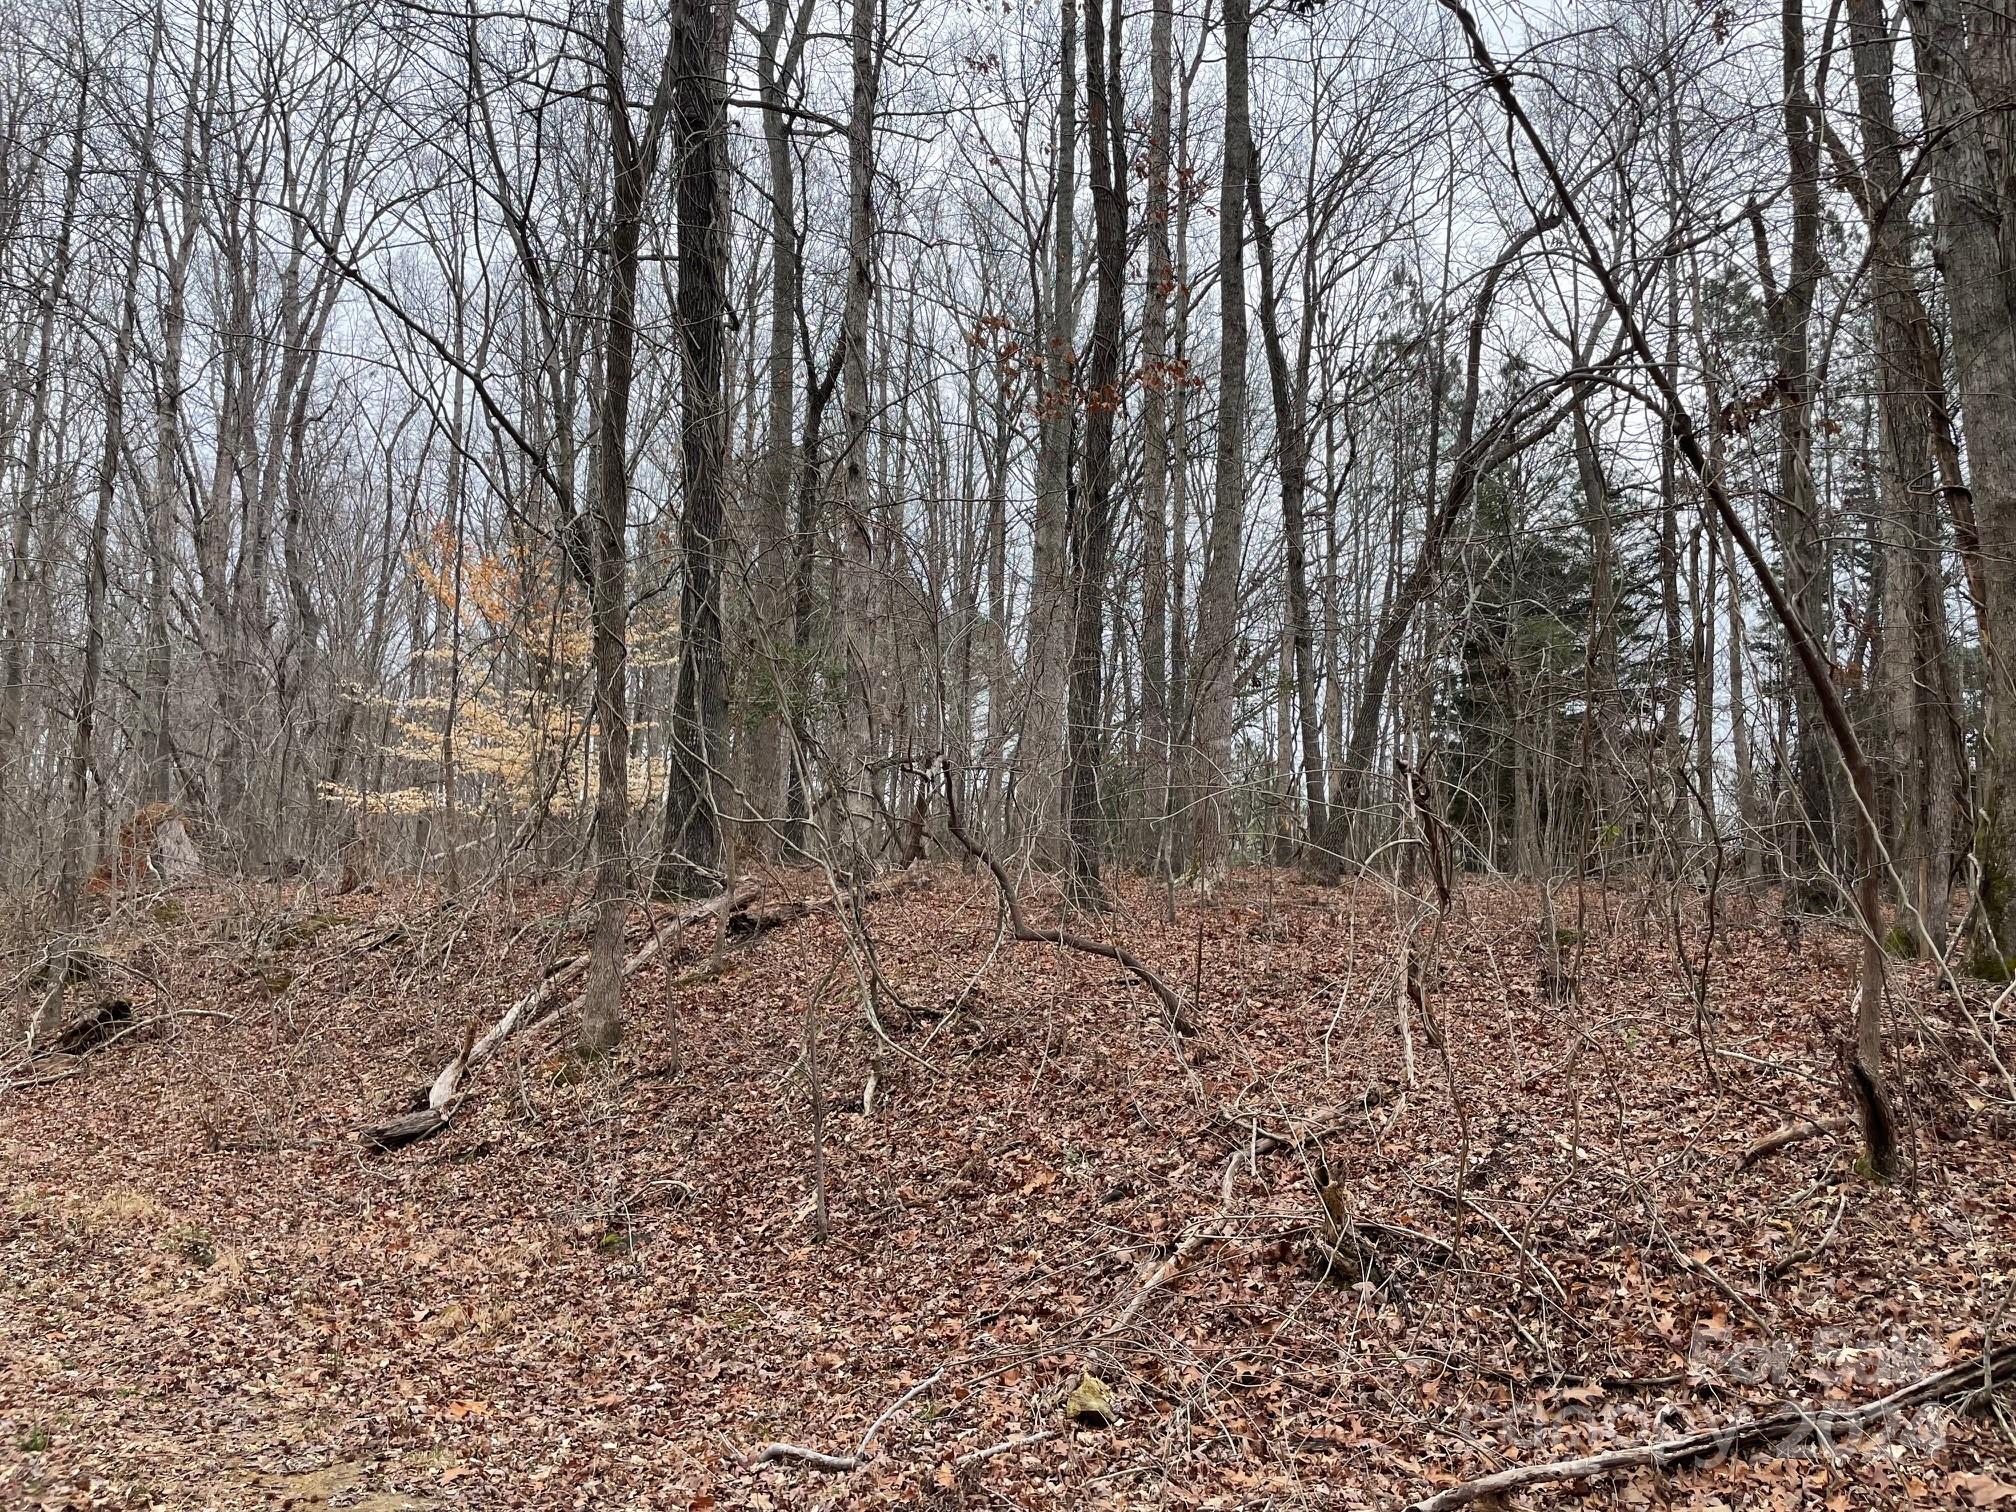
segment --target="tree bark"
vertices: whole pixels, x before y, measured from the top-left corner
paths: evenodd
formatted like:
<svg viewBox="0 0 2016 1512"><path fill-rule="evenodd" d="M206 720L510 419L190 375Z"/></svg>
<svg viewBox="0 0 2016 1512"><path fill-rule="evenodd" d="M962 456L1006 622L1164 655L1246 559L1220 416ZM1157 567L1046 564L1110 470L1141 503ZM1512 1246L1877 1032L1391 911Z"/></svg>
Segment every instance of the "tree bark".
<svg viewBox="0 0 2016 1512"><path fill-rule="evenodd" d="M1170 232L1171 217L1173 16L1171 0L1152 0L1150 39L1150 104L1145 153L1146 174L1144 231L1147 267L1142 302L1142 460L1141 465L1143 742L1147 756L1146 805L1154 859L1161 860L1171 822L1169 790L1173 756L1169 655L1170 563L1170 390L1182 377L1169 361L1170 301L1177 291L1171 259Z"/></svg>
<svg viewBox="0 0 2016 1512"><path fill-rule="evenodd" d="M1311 447L1308 422L1313 312L1306 300L1295 362L1292 369L1282 329L1272 230L1265 213L1258 169L1249 175L1248 196L1260 282L1261 323L1275 417L1276 461L1285 538L1286 626L1300 742L1301 797L1307 813L1306 867L1321 881L1334 882L1341 872L1342 854L1332 824L1322 757L1321 710L1317 697L1306 522ZM1314 260L1313 245L1304 256Z"/></svg>
<svg viewBox="0 0 2016 1512"><path fill-rule="evenodd" d="M1935 434L1945 423L1944 381L1936 363L1928 315L1913 280L1903 154L1893 103L1894 49L1882 0L1849 0L1848 17L1865 163L1857 196L1868 224L1879 416L1882 436L1881 535L1886 560L1876 670L1889 732L1886 767L1892 865L1906 906L1899 930L1924 953L1942 948L1948 919L1956 793L1960 779L1953 733L1958 728L1957 694L1947 632Z"/></svg>
<svg viewBox="0 0 2016 1512"><path fill-rule="evenodd" d="M1191 662L1198 689L1194 702L1198 769L1193 800L1197 803L1194 866L1207 886L1222 878L1229 867L1233 819L1233 762L1238 664L1238 587L1243 555L1246 472L1245 426L1248 333L1245 276L1245 215L1251 152L1249 77L1250 8L1246 0L1228 0L1224 8L1224 144L1218 207L1220 376L1212 512L1199 591L1198 631Z"/></svg>
<svg viewBox="0 0 2016 1512"><path fill-rule="evenodd" d="M721 563L728 411L724 383L725 281L729 239L721 204L726 148L726 97L716 55L725 42L725 0L682 0L674 9L672 55L678 258L678 290L683 502L679 534L682 565L680 662L671 723L663 846L655 877L656 890L667 896L694 897L711 894L725 885L717 780L726 755L727 694L721 611Z"/></svg>
<svg viewBox="0 0 2016 1512"><path fill-rule="evenodd" d="M1038 441L1034 533L1025 653L1028 677L1016 754L1017 824L1039 856L1053 860L1059 831L1059 758L1063 740L1074 615L1068 564L1074 444L1079 400L1075 250L1078 35L1080 0L1061 0L1060 41L1051 236L1052 258L1038 403ZM1088 9L1097 10L1098 0L1083 0Z"/></svg>
<svg viewBox="0 0 2016 1512"><path fill-rule="evenodd" d="M1104 906L1100 882L1101 822L1100 786L1105 710L1103 672L1108 566L1112 546L1115 481L1113 438L1116 416L1125 403L1121 380L1122 320L1127 234L1125 114L1121 66L1122 0L1112 0L1110 23L1102 14L1099 0L1085 0L1085 67L1095 231L1096 298L1085 386L1085 487L1082 502L1071 512L1075 605L1069 692L1068 754L1064 796L1070 846L1070 892L1079 907Z"/></svg>
<svg viewBox="0 0 2016 1512"><path fill-rule="evenodd" d="M2000 167L2010 160L2008 99L2016 83L2016 26L2006 14L1950 0L1907 0L1920 99L1931 159L1938 255L1951 315L1953 360L1959 388L1984 594L1983 638L1989 652L1981 800L1976 819L1975 852L1981 878L1974 904L1974 968L1983 975L2006 980L2016 967L2016 670L2016 575L2007 565L2016 559L2016 292L2009 287L2007 248L2016 237L2016 190Z"/></svg>

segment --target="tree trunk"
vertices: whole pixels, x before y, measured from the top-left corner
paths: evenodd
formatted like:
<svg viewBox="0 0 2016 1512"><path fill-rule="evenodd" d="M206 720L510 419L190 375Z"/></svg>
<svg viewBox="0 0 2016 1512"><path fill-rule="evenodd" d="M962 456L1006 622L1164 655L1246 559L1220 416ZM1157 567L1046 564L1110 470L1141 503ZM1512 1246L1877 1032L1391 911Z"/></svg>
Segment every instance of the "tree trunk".
<svg viewBox="0 0 2016 1512"><path fill-rule="evenodd" d="M1952 735L1958 716L1946 621L1939 497L1942 492L1934 436L1944 422L1943 374L1924 360L1933 350L1930 322L1912 275L1909 228L1910 200L1903 197L1903 154L1893 108L1893 46L1882 0L1849 0L1848 15L1865 160L1859 195L1871 237L1870 270L1883 460L1880 497L1886 566L1876 670L1890 738L1886 743L1892 867L1900 889L1903 936L1928 953L1943 946L1947 922L1958 772Z"/></svg>
<svg viewBox="0 0 2016 1512"><path fill-rule="evenodd" d="M1907 0L1930 161L1940 262L1951 314L1953 358L1962 405L1974 516L1978 527L1984 598L1983 638L1989 653L1982 791L1974 841L1981 878L1975 904L1975 970L2005 980L2016 967L2016 670L2016 575L2007 565L2016 559L2016 295L2009 286L2007 246L2016 234L2016 190L2000 167L2010 161L2008 98L2016 80L2016 26L2002 13L1965 7L1960 0Z"/></svg>
<svg viewBox="0 0 2016 1512"><path fill-rule="evenodd" d="M845 664L842 752L832 780L836 786L835 863L864 879L873 869L876 855L874 717L880 676L874 653L876 538L868 463L872 377L869 364L869 328L874 292L874 118L878 83L875 50L879 8L876 0L853 0L851 11L852 108L848 124L848 277L842 315L840 382L844 431L840 515L836 523L841 543L840 638Z"/></svg>
<svg viewBox="0 0 2016 1512"><path fill-rule="evenodd" d="M1218 203L1220 372L1212 515L1199 594L1199 619L1191 666L1199 688L1194 702L1198 764L1195 866L1206 886L1222 878L1229 866L1233 801L1232 768L1238 668L1238 591L1244 541L1246 376L1248 334L1245 277L1245 214L1251 150L1248 56L1250 13L1247 0L1228 0L1224 8L1224 144Z"/></svg>
<svg viewBox="0 0 2016 1512"><path fill-rule="evenodd" d="M1830 669L1830 586L1819 500L1812 472L1814 398L1810 330L1813 307L1823 269L1820 253L1819 130L1807 84L1803 0L1783 0L1780 11L1784 138L1787 152L1792 233L1783 285L1778 286L1759 234L1760 272L1766 284L1766 307L1778 363L1777 532L1783 554L1787 591ZM1826 730L1817 690L1800 680L1792 689L1796 716L1794 775L1802 816L1788 850L1797 896L1805 908L1830 906L1834 895L1828 873L1834 865L1834 805L1825 750Z"/></svg>
<svg viewBox="0 0 2016 1512"><path fill-rule="evenodd" d="M758 819L771 820L783 813L788 714L801 670L792 659L793 502L799 464L795 439L796 316L802 284L798 238L796 184L786 90L796 76L812 6L801 3L793 20L787 0L771 0L758 42L757 70L768 175L771 273L767 327L766 427L758 476L758 539L751 571L756 618L753 637L755 662L763 671L749 735L753 743L748 796Z"/></svg>
<svg viewBox="0 0 2016 1512"><path fill-rule="evenodd" d="M71 270L76 213L84 175L86 125L89 89L80 79L76 115L50 263L38 289L39 318L35 362L30 375L32 390L11 527L10 552L4 595L4 659L0 659L0 842L7 839L16 798L25 785L27 755L21 737L28 679L29 613L39 574L32 547L56 371L55 356L58 313L65 303Z"/></svg>
<svg viewBox="0 0 2016 1512"><path fill-rule="evenodd" d="M1126 272L1128 154L1125 142L1121 60L1122 0L1113 0L1109 24L1097 0L1085 0L1085 64L1095 230L1096 299L1085 386L1085 487L1082 501L1073 511L1071 535L1076 596L1069 693L1068 759L1064 795L1068 823L1071 897L1080 907L1104 906L1099 876L1101 840L1100 775L1104 710L1105 603L1113 524L1115 417L1124 404L1121 374L1123 288Z"/></svg>
<svg viewBox="0 0 2016 1512"><path fill-rule="evenodd" d="M682 564L680 661L671 722L663 845L654 880L658 893L693 898L721 890L723 849L717 782L726 757L727 694L721 618L721 541L724 513L724 465L728 420L724 387L725 281L729 239L720 204L726 151L726 97L717 59L727 23L721 0L681 0L674 10L672 54L678 257L678 289L683 504L679 534Z"/></svg>
<svg viewBox="0 0 2016 1512"><path fill-rule="evenodd" d="M1332 827L1322 755L1320 706L1317 700L1306 521L1310 458L1307 397L1310 387L1312 306L1306 299L1310 287L1306 278L1303 325L1292 370L1281 327L1280 302L1272 231L1265 214L1258 168L1249 175L1248 198L1260 279L1261 322L1275 416L1276 458L1285 539L1287 635L1299 725L1302 798L1307 810L1307 866L1320 881L1333 882L1341 873L1342 854ZM1284 769L1294 765L1284 750ZM1313 265L1314 246L1304 253Z"/></svg>
<svg viewBox="0 0 2016 1512"><path fill-rule="evenodd" d="M1176 289L1170 249L1173 14L1171 0L1152 0L1150 44L1150 107L1145 151L1146 177L1145 234L1147 265L1142 307L1142 631L1143 739L1147 760L1145 805L1153 849L1150 860L1161 860L1170 823L1169 786L1173 754L1169 664L1170 552L1170 457L1169 410L1172 386L1181 379L1169 360L1170 300Z"/></svg>
<svg viewBox="0 0 2016 1512"><path fill-rule="evenodd" d="M1073 454L1080 382L1076 369L1077 310L1075 256L1078 0L1061 0L1059 73L1049 298L1038 406L1038 444L1034 533L1025 651L1028 679L1016 756L1017 824L1041 857L1053 859L1059 830L1059 769L1074 621L1068 572ZM1083 0L1094 11L1099 0Z"/></svg>

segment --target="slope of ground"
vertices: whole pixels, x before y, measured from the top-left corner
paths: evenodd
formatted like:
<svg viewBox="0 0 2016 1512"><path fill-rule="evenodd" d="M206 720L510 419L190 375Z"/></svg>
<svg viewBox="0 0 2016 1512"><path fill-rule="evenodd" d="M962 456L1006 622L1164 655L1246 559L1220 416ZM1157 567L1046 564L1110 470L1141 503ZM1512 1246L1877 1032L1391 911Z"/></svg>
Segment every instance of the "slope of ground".
<svg viewBox="0 0 2016 1512"><path fill-rule="evenodd" d="M2016 1312L2016 1146L1983 995L1962 1006L1920 966L1895 972L1896 1072L1912 1149L1908 1179L1885 1188L1856 1175L1852 1143L1814 1136L1738 1170L1744 1149L1788 1120L1843 1112L1834 1047L1852 979L1851 943L1821 928L1790 939L1773 914L1728 924L1711 961L1713 1022L1698 1027L1662 891L1556 889L1555 918L1580 997L1557 1005L1543 989L1539 889L1466 882L1425 985L1445 1051L1416 1022L1412 1088L1394 1015L1397 914L1390 895L1247 873L1208 904L1127 887L1103 929L1196 997L1197 1036L1173 1041L1153 998L1105 959L1001 940L990 881L946 866L866 910L886 987L875 1034L831 909L730 946L717 971L695 971L714 941L699 929L629 984L630 1042L611 1064L580 1068L555 1024L512 1041L446 1134L388 1157L366 1155L355 1131L398 1107L583 931L555 897L527 891L449 907L405 892L319 901L303 890L185 893L129 912L106 936L104 990L130 997L147 1030L80 1061L17 1066L0 1110L0 1507L1392 1507L1483 1471L1650 1439L1790 1401L1839 1406L1964 1358ZM1993 1414L1919 1411L1854 1444L1535 1494L1536 1506L2016 1506L2009 1437ZM831 1237L816 1237L807 1006L815 1000ZM845 1473L750 1458L773 1440L863 1461ZM772 878L766 898L817 885Z"/></svg>

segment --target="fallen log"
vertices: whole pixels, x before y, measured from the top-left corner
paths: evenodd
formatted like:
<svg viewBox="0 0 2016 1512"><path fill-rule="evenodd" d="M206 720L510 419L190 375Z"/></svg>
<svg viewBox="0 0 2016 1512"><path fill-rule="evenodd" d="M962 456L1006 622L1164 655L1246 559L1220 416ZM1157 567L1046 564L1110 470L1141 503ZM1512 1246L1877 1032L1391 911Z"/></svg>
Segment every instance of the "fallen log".
<svg viewBox="0 0 2016 1512"><path fill-rule="evenodd" d="M545 979L534 990L520 999L478 1040L442 1070L430 1088L428 1106L439 1109L457 1094L469 1071L488 1060L508 1037L522 1028L534 1027L560 1010L549 1008L559 987L586 971L590 957L585 953ZM676 940L685 928L717 915L725 908L731 913L755 898L759 889L752 883L689 907L664 924L656 926L644 943L621 964L621 977L627 979L656 957L669 939ZM569 1000L567 1007L578 1006L579 996Z"/></svg>
<svg viewBox="0 0 2016 1512"><path fill-rule="evenodd" d="M112 999L101 1003L62 1030L48 1048L56 1054L82 1055L125 1036L135 1025L133 1005L125 999Z"/></svg>
<svg viewBox="0 0 2016 1512"><path fill-rule="evenodd" d="M819 912L834 908L846 895L829 892L791 899L764 909L738 909L731 920L730 933L740 936L761 935ZM861 902L875 902L893 896L921 879L924 874L905 867L876 879L861 889Z"/></svg>
<svg viewBox="0 0 2016 1512"><path fill-rule="evenodd" d="M370 1127L361 1132L360 1137L366 1147L377 1153L389 1153L431 1137L447 1126L460 1103L458 1098L443 1108L424 1107Z"/></svg>
<svg viewBox="0 0 2016 1512"><path fill-rule="evenodd" d="M1455 1485L1411 1503L1404 1512L1443 1512L1532 1487L1584 1479L1630 1469L1668 1469L1773 1447L1784 1453L1815 1442L1830 1446L1837 1439L1859 1435L1909 1409L1962 1397L2003 1383L2016 1368L2016 1341L1936 1373L1857 1409L1807 1408L1791 1404L1762 1417L1712 1427L1670 1439L1577 1458L1510 1468Z"/></svg>

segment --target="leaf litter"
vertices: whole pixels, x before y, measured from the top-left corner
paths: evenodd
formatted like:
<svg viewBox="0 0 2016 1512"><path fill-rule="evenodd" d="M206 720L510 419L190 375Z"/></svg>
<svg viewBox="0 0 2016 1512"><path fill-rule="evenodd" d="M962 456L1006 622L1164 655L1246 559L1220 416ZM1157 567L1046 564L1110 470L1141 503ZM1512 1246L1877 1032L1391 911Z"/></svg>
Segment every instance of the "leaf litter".
<svg viewBox="0 0 2016 1512"><path fill-rule="evenodd" d="M1462 889L1425 989L1448 1057L1422 1039L1410 1088L1394 1011L1395 913L1388 893L1243 871L1209 900L1121 883L1112 914L1073 926L1123 941L1187 996L1199 1033L1178 1040L1151 998L1110 960L1001 939L992 882L948 864L864 910L888 993L878 1020L828 1001L820 1012L830 1238L814 1236L810 1104L801 1058L807 999L849 975L842 923L827 909L730 943L717 971L694 971L717 942L696 930L629 982L627 1046L606 1065L575 1062L560 1023L509 1044L444 1135L391 1156L366 1155L355 1131L409 1101L463 1040L586 936L560 896L530 888L451 905L409 889L322 900L292 889L186 894L177 909L123 920L102 948L151 963L133 999L145 1031L79 1062L77 1076L0 1093L0 1507L1395 1507L1480 1473L1645 1441L1781 1407L1856 1404L1961 1359L2016 1323L2016 1132L1992 1065L1925 966L1893 969L1896 1068L1913 1135L1907 1179L1881 1187L1856 1174L1852 1136L1816 1132L1739 1169L1756 1140L1844 1108L1835 1052L1853 978L1852 942L1815 929L1790 944L1769 913L1725 928L1704 1039L1654 891L1592 891L1571 1002L1546 988L1537 888L1479 881ZM2006 1424L1981 1409L1920 1412L1865 1440L1535 1491L1529 1504L1689 1508L2016 1506ZM765 1444L801 1446L853 1469L756 1458Z"/></svg>

